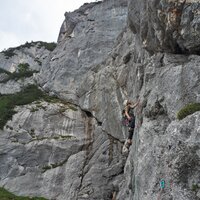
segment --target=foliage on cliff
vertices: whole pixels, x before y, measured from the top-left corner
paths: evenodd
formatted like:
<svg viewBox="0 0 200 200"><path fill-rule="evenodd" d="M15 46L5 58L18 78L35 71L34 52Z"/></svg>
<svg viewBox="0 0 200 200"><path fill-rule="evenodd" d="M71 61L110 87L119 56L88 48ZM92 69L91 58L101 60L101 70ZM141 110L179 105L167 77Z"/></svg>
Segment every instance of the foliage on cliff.
<svg viewBox="0 0 200 200"><path fill-rule="evenodd" d="M183 119L187 116L193 114L195 112L200 111L200 103L193 103L189 104L184 107L177 113L177 117L179 120Z"/></svg>
<svg viewBox="0 0 200 200"><path fill-rule="evenodd" d="M6 95L1 95L0 98L0 129L3 129L4 125L6 124L8 120L11 120L13 115L15 114L15 109L14 111L15 106L17 106L29 104L37 100L44 100L50 102L50 101L54 101L54 103L56 99L58 101L60 100L55 97L51 97L39 89L38 88L36 85L30 85L18 93Z"/></svg>
<svg viewBox="0 0 200 200"><path fill-rule="evenodd" d="M2 52L5 56L7 60L8 59L13 56L16 55L15 51L18 50L20 50L24 48L30 48L34 46L39 45L37 46L39 49L43 47L48 50L51 51L53 51L55 49L56 45L56 43L52 42L50 43L39 41L36 42L27 42L24 44L17 47L7 49L7 50L2 51Z"/></svg>
<svg viewBox="0 0 200 200"><path fill-rule="evenodd" d="M0 199L3 200L46 200L45 198L39 197L32 197L34 198L27 197L17 196L9 192L5 189L4 188L0 188Z"/></svg>
<svg viewBox="0 0 200 200"><path fill-rule="evenodd" d="M14 80L16 81L22 78L27 78L33 76L33 73L37 73L38 72L37 70L33 70L29 69L29 64L27 63L20 63L18 66L18 67L17 71L13 72L13 73L6 71L2 69L0 69L0 73L3 73L7 74L7 77L0 81L0 83L5 83L10 80Z"/></svg>

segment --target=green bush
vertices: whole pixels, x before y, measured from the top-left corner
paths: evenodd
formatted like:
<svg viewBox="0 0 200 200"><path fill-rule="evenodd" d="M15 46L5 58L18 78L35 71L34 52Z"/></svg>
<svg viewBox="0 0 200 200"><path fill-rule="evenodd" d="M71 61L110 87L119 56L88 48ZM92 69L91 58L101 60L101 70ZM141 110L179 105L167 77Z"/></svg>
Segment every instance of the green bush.
<svg viewBox="0 0 200 200"><path fill-rule="evenodd" d="M18 71L16 71L12 73L6 71L2 69L1 68L0 73L5 73L9 76L1 81L0 82L1 83L5 83L10 80L18 80L22 78L27 78L33 76L33 73L38 73L38 71L34 70L30 70L29 68L29 64L27 63L20 63L18 66Z"/></svg>
<svg viewBox="0 0 200 200"><path fill-rule="evenodd" d="M20 63L18 66L18 72L21 73L29 71L29 66L31 66L27 63Z"/></svg>
<svg viewBox="0 0 200 200"><path fill-rule="evenodd" d="M192 191L196 192L200 189L198 185L199 184L193 184L192 187Z"/></svg>
<svg viewBox="0 0 200 200"><path fill-rule="evenodd" d="M7 50L1 52L5 55L6 59L8 59L13 56L17 54L14 53L15 50L21 50L23 48L30 48L38 44L39 44L38 47L38 48L45 47L47 50L52 51L54 50L57 44L53 42L49 43L40 41L33 42L33 41L31 42L27 42L24 44L17 47L7 49Z"/></svg>
<svg viewBox="0 0 200 200"><path fill-rule="evenodd" d="M10 75L8 74L11 74L11 72L5 70L1 68L0 69L0 74L4 74L3 73Z"/></svg>
<svg viewBox="0 0 200 200"><path fill-rule="evenodd" d="M53 42L49 43L45 42L40 42L39 44L39 48L43 47L48 50L51 51L53 51L56 47L57 44Z"/></svg>
<svg viewBox="0 0 200 200"><path fill-rule="evenodd" d="M193 103L189 104L182 108L177 114L177 118L180 120L186 117L187 116L192 114L198 111L200 111L200 103Z"/></svg>
<svg viewBox="0 0 200 200"><path fill-rule="evenodd" d="M4 188L0 188L0 200L47 200L47 199L40 197L32 197L34 198L27 197L17 196L9 192L5 189Z"/></svg>
<svg viewBox="0 0 200 200"><path fill-rule="evenodd" d="M57 102L64 103L66 103L56 97L51 97L44 92L39 89L38 88L36 85L29 85L21 91L17 93L13 94L5 95L1 95L0 98L0 129L4 129L3 128L7 122L7 121L12 119L12 117L16 112L14 111L14 107L17 106L29 104L35 101L42 100L53 103Z"/></svg>
<svg viewBox="0 0 200 200"><path fill-rule="evenodd" d="M13 56L16 55L14 52L15 49L14 48L10 48L4 51L1 52L5 55L6 59L8 59Z"/></svg>
<svg viewBox="0 0 200 200"><path fill-rule="evenodd" d="M0 96L0 129L3 129L4 125L8 122L7 121L12 119L12 117L16 112L14 111L14 107L18 105L24 105L32 103L34 101L41 99L45 99L46 96L48 96L36 87L38 86L32 85L29 86L20 92L13 94L8 95L4 95Z"/></svg>
<svg viewBox="0 0 200 200"><path fill-rule="evenodd" d="M68 158L67 158L59 163L53 163L49 165L43 167L42 170L43 168L43 173L47 171L48 170L62 166L68 161Z"/></svg>

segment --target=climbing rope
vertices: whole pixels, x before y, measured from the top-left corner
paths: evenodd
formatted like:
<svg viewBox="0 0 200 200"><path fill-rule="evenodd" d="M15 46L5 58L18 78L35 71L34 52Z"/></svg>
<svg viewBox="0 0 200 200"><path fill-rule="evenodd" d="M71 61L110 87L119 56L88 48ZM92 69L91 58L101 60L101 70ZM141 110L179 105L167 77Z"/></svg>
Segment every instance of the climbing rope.
<svg viewBox="0 0 200 200"><path fill-rule="evenodd" d="M137 122L136 128L139 129L141 127L142 123L142 117L143 119L142 114L142 108L143 110L142 105L140 102L140 100L136 108L136 112Z"/></svg>
<svg viewBox="0 0 200 200"><path fill-rule="evenodd" d="M141 118L142 112L142 108L140 102L139 102L137 107L136 108L136 117L137 123L135 127L134 135L133 139L134 137L134 155L136 159L138 156L139 137L138 139L139 132L139 128L140 128L142 124L140 120ZM135 176L134 181L135 191L134 195L134 199L139 200L139 190L137 182L139 177ZM135 172L138 168L138 162L136 162L134 166L134 167Z"/></svg>

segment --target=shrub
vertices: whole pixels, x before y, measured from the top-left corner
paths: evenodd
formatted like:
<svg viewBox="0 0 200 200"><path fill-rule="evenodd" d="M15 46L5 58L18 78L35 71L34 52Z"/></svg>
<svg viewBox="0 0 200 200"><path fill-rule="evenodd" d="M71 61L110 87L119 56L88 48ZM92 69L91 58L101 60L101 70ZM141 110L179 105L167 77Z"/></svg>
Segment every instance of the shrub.
<svg viewBox="0 0 200 200"><path fill-rule="evenodd" d="M40 41L33 42L34 41L30 42L27 42L24 44L17 47L7 49L7 50L1 52L5 55L6 59L8 59L13 56L17 54L14 53L15 50L21 50L23 48L31 48L31 47L36 45L39 44L38 47L38 48L45 47L47 50L52 51L55 49L56 45L57 44L53 42L49 43Z"/></svg>
<svg viewBox="0 0 200 200"><path fill-rule="evenodd" d="M16 112L14 111L14 107L17 106L29 104L35 101L43 100L49 102L58 102L65 103L61 100L60 100L56 97L51 97L41 90L35 85L29 85L21 91L17 93L13 94L5 95L1 95L0 98L0 129L3 129L4 125L8 122L7 121L12 119L12 117Z"/></svg>
<svg viewBox="0 0 200 200"><path fill-rule="evenodd" d="M43 168L43 173L47 171L48 170L62 166L68 161L68 158L67 158L62 161L58 163L52 163L49 165L43 167L42 170Z"/></svg>
<svg viewBox="0 0 200 200"><path fill-rule="evenodd" d="M18 71L19 73L23 73L27 71L29 71L29 66L31 66L27 63L20 63L18 66Z"/></svg>
<svg viewBox="0 0 200 200"><path fill-rule="evenodd" d="M200 111L200 103L193 103L189 104L184 107L177 113L177 117L179 120L183 119L187 116L192 114L198 111Z"/></svg>
<svg viewBox="0 0 200 200"><path fill-rule="evenodd" d="M56 47L56 43L52 42L50 43L44 42L40 42L38 47L40 48L43 47L48 50L51 51L53 51Z"/></svg>
<svg viewBox="0 0 200 200"><path fill-rule="evenodd" d="M29 68L29 64L27 63L20 63L18 66L18 71L16 72L11 73L6 71L2 69L1 68L0 73L5 73L9 76L8 77L0 81L0 83L5 83L10 80L18 80L22 78L25 78L30 77L34 74L32 73L38 73L38 71L34 70L30 70Z"/></svg>
<svg viewBox="0 0 200 200"><path fill-rule="evenodd" d="M8 59L13 56L16 55L14 52L15 49L14 48L10 48L4 51L1 52L5 55L6 59Z"/></svg>
<svg viewBox="0 0 200 200"><path fill-rule="evenodd" d="M12 105L11 100L9 97L9 95L3 95L5 96L1 96L0 99L0 128L2 129L7 122L8 120L12 119L12 117L15 113L15 112Z"/></svg>
<svg viewBox="0 0 200 200"><path fill-rule="evenodd" d="M44 93L40 90L35 85L31 85L29 86L20 92L19 92L15 94L4 95L0 96L0 129L3 129L4 125L8 122L7 121L12 119L12 117L16 112L14 111L14 107L18 105L24 105L29 104L36 100L40 99L45 98L46 94Z"/></svg>
<svg viewBox="0 0 200 200"><path fill-rule="evenodd" d="M199 184L193 184L192 187L192 191L196 192L198 192L196 191L200 189L198 185Z"/></svg>
<svg viewBox="0 0 200 200"><path fill-rule="evenodd" d="M40 197L31 197L33 198L27 197L17 196L11 193L5 189L4 188L0 188L0 199L3 200L47 200L47 199Z"/></svg>
<svg viewBox="0 0 200 200"><path fill-rule="evenodd" d="M3 74L4 73L8 75L12 73L10 72L5 70L1 68L0 69L0 74Z"/></svg>

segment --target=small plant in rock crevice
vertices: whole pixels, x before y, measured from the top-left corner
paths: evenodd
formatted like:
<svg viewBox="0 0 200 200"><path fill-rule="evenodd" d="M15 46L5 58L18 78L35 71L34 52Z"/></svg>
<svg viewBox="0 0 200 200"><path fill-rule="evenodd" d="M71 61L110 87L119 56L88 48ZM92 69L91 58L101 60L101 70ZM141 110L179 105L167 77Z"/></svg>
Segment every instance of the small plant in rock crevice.
<svg viewBox="0 0 200 200"><path fill-rule="evenodd" d="M200 103L191 103L187 105L182 108L177 114L177 118L180 120L181 120L188 116L189 115L190 115L198 111L200 111Z"/></svg>
<svg viewBox="0 0 200 200"><path fill-rule="evenodd" d="M193 184L192 187L192 191L197 192L200 188L198 184Z"/></svg>
<svg viewBox="0 0 200 200"><path fill-rule="evenodd" d="M66 159L62 161L57 163L53 163L49 165L42 167L43 171L43 173L47 171L48 170L63 166L68 160L68 158L66 158Z"/></svg>

